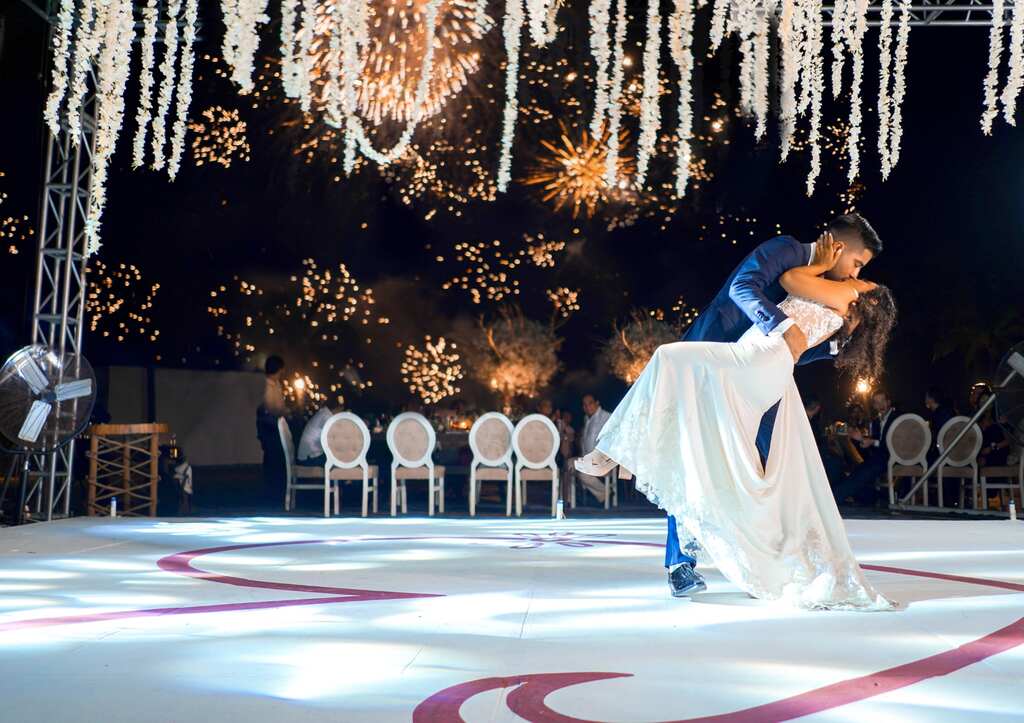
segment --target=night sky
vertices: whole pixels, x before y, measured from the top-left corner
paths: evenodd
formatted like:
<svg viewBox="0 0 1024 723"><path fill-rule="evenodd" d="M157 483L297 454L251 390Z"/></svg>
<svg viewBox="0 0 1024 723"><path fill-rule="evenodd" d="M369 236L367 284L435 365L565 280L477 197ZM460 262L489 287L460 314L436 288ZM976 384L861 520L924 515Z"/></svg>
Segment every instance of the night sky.
<svg viewBox="0 0 1024 723"><path fill-rule="evenodd" d="M320 268L344 263L363 286L373 287L378 309L392 320L367 347L355 332L337 342L337 358L362 360L376 390L347 398L354 410L396 407L409 395L399 384L397 343L421 342L424 334L449 335L453 327L496 314L500 303L473 305L464 291L441 291L441 284L460 267L450 261L459 242L499 239L514 247L525 233L573 242L552 271L525 273L517 302L528 316L545 320L551 313L543 288L581 288L581 310L559 329L564 370L553 385L555 401L577 409L579 392L597 389L611 408L624 388L596 365L596 350L634 307L669 308L679 296L698 309L706 303L742 255L780 229L808 242L841 206L847 162L823 152L824 171L814 198L805 197L806 152L778 165L778 128L773 124L764 143L755 143L750 124L734 119L720 143L703 154L715 178L687 196L669 222L657 216L608 233L603 219L575 222L567 212L555 213L520 183L495 203L469 203L456 218L434 199L406 205L372 167L334 183L341 166L321 157L308 165L291 153L295 138L280 128L285 111L253 110L202 60L190 117L215 104L238 109L249 124L252 161L196 168L188 151L177 181L150 170L130 170L132 124L127 121L112 166L100 259L109 265L135 263L147 284L160 283L151 325L161 331L158 344L135 335L121 343L89 333L84 346L93 365L154 364L200 368L248 368L230 350L207 311L211 290L238 275L272 289L300 270L303 258L315 258ZM979 124L988 41L986 28L914 28L911 33L901 159L888 181L881 182L876 144L877 34L868 34L861 175L865 190L855 204L880 234L887 248L863 275L893 287L901 310L884 381L900 409L920 412L925 386L939 382L962 403L972 381L990 377L1006 348L1024 337L1019 291L1024 262L1024 132L996 120L992 137L983 136ZM0 217L28 215L36 228L42 175L45 30L42 21L18 3L8 4L0 67L3 135L0 144L0 191L8 193ZM27 341L34 259L30 243L11 256L5 238L0 259L4 270L0 314L6 351ZM698 88L705 112L715 91L734 106L739 92L727 70L736 64L718 55L698 69ZM833 415L853 385L839 381L827 364L799 369L800 388L820 394ZM222 29L208 7L198 55L218 53ZM513 176L521 178L537 145L526 132L517 137ZM584 4L576 3L575 18L563 10L571 42L586 43ZM497 166L496 131L491 126L485 160ZM848 109L827 103L826 124L845 117ZM707 18L698 18L698 36L706 43ZM668 124L674 99L661 102ZM573 62L590 56L573 44ZM442 208L428 221L423 218L432 207ZM698 112L696 132L707 132Z"/></svg>

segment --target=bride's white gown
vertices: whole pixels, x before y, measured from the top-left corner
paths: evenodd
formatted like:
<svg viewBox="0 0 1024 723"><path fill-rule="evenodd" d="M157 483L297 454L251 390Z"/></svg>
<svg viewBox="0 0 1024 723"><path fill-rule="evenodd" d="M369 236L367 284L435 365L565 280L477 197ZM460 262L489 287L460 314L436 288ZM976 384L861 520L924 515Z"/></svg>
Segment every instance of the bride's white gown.
<svg viewBox="0 0 1024 723"><path fill-rule="evenodd" d="M756 598L784 601L802 608L886 610L898 607L868 585L852 552L793 375L793 358L782 335L766 336L754 325L736 342L677 342L660 346L603 428L596 447L635 474L638 488L697 539L725 577ZM789 296L778 306L805 332L810 347L836 333L843 319L831 309L805 298ZM763 469L755 442L762 415L780 399L768 459Z"/></svg>

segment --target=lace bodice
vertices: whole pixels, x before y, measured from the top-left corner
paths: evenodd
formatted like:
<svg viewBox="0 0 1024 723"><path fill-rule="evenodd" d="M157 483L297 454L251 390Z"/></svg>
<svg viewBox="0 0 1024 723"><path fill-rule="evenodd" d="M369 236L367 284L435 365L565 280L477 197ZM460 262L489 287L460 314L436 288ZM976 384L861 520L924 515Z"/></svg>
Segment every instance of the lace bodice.
<svg viewBox="0 0 1024 723"><path fill-rule="evenodd" d="M825 339L829 337L842 327L843 319L837 312L818 302L800 296L788 295L777 307L794 320L807 337L809 348L815 346Z"/></svg>

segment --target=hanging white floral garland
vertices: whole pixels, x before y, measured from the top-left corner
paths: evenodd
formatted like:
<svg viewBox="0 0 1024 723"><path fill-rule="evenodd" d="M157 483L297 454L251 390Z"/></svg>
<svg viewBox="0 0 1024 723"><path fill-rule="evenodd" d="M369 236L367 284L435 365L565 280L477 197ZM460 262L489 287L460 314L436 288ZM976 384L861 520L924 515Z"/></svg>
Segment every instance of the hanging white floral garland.
<svg viewBox="0 0 1024 723"><path fill-rule="evenodd" d="M511 163L515 124L518 113L517 93L519 76L519 60L522 30L525 21L523 0L506 0L506 9L503 24L503 31L507 60L505 84L506 101L503 114L502 133L497 178L497 187L500 192L505 192L511 179Z"/></svg>
<svg viewBox="0 0 1024 723"><path fill-rule="evenodd" d="M754 9L754 32L753 39L754 61L754 86L752 90L753 110L757 121L756 136L760 141L766 134L769 109L769 54L771 2L764 2Z"/></svg>
<svg viewBox="0 0 1024 723"><path fill-rule="evenodd" d="M821 169L820 131L825 78L823 55L824 48L822 23L819 21L822 16L822 0L806 0L806 11L803 16L806 30L805 60L803 64L805 83L808 87L810 114L810 127L808 141L811 152L811 166L807 181L806 192L809 197L813 194L816 181Z"/></svg>
<svg viewBox="0 0 1024 723"><path fill-rule="evenodd" d="M300 31L296 31L296 24L299 14L299 0L281 0L281 22L280 33L281 55L281 76L283 88L286 95L293 98L300 96L299 86L303 64L303 59L296 47Z"/></svg>
<svg viewBox="0 0 1024 723"><path fill-rule="evenodd" d="M178 39L178 25L177 20L181 7L181 0L169 0L167 17L164 30L164 55L160 68L162 78L158 97L157 108L153 118L152 147L153 158L152 169L161 170L165 164L164 147L166 139L166 118L170 108L175 82L175 65L177 57Z"/></svg>
<svg viewBox="0 0 1024 723"><path fill-rule="evenodd" d="M992 21L989 37L990 43L988 59L988 71L984 83L984 110L981 120L982 131L986 135L990 135L992 122L998 113L997 102L998 71L1000 66L1003 43L1003 13L1004 5L1003 0L993 0Z"/></svg>
<svg viewBox="0 0 1024 723"><path fill-rule="evenodd" d="M610 78L609 74L610 58L610 38L608 30L610 19L611 0L592 0L589 7L590 29L590 51L595 60L595 84L594 107L589 129L592 137L596 139L601 137L601 130L607 114Z"/></svg>
<svg viewBox="0 0 1024 723"><path fill-rule="evenodd" d="M141 42L141 57L139 105L136 112L136 131L133 144L133 168L138 168L144 164L145 146L152 110L152 90L154 82L153 68L155 61L155 43L159 11L158 0L149 0L143 12L143 34Z"/></svg>
<svg viewBox="0 0 1024 723"><path fill-rule="evenodd" d="M81 135L81 109L87 88L87 76L97 52L102 31L95 0L82 0L79 11L80 17L75 36L72 81L68 92L67 111L67 120L70 138L73 144L78 145Z"/></svg>
<svg viewBox="0 0 1024 723"><path fill-rule="evenodd" d="M725 36L727 23L727 20L734 20L729 15L729 10L732 0L714 0L713 12L711 24L710 37L710 46L711 50L717 50Z"/></svg>
<svg viewBox="0 0 1024 723"><path fill-rule="evenodd" d="M892 27L893 13L892 0L881 0L881 8L879 34L879 52L880 56L879 71L879 87L877 108L879 119L878 148L880 156L882 179L888 178L890 169L889 153L890 145L890 105L889 101L890 69L893 60L892 37Z"/></svg>
<svg viewBox="0 0 1024 723"><path fill-rule="evenodd" d="M181 54L181 63L178 86L176 94L176 115L171 144L171 154L168 171L170 178L174 180L180 167L180 162L183 151L188 112L191 105L194 61L194 45L197 27L197 0L186 0L184 20L184 37L185 41Z"/></svg>
<svg viewBox="0 0 1024 723"><path fill-rule="evenodd" d="M680 197L684 196L689 176L689 167L692 151L690 142L692 135L692 74L694 63L692 49L694 14L692 4L693 0L675 0L675 9L669 21L669 45L672 58L677 67L679 75L678 90L678 117L676 160L676 194Z"/></svg>
<svg viewBox="0 0 1024 723"><path fill-rule="evenodd" d="M617 177L619 154L619 130L622 110L621 97L624 73L624 60L627 18L627 0L616 0L616 17L614 30L611 81L609 92L608 109L607 150L605 160L605 182L609 188L614 188L618 183Z"/></svg>
<svg viewBox="0 0 1024 723"><path fill-rule="evenodd" d="M788 157L796 125L797 105L796 87L800 64L799 47L795 16L796 10L796 0L783 0L778 29L781 51L782 69L780 81L780 127L781 161Z"/></svg>
<svg viewBox="0 0 1024 723"><path fill-rule="evenodd" d="M360 72L364 65L359 52L369 48L367 5L359 0L349 0L343 17L342 74L339 84L341 95L342 109L345 120L345 138L343 164L344 171L349 174L354 170L358 135L360 130L357 126L357 82ZM432 51L434 30L430 27L431 19L427 18L428 27L426 43L431 46L424 56L424 65L428 65L427 83L432 73ZM405 153L403 148L400 155Z"/></svg>
<svg viewBox="0 0 1024 723"><path fill-rule="evenodd" d="M859 173L860 151L859 144L861 132L862 112L861 91L864 61L863 54L863 42L866 35L868 0L852 0L850 11L852 15L853 31L848 39L852 61L852 66L850 128L847 144L850 163L848 170L848 180L851 185Z"/></svg>
<svg viewBox="0 0 1024 723"><path fill-rule="evenodd" d="M556 14L561 0L526 0L527 14L531 37L535 46L543 47L549 44L557 34Z"/></svg>
<svg viewBox="0 0 1024 723"><path fill-rule="evenodd" d="M240 94L247 94L253 91L253 74L255 54L259 45L259 26L270 21L266 11L268 0L222 0L225 29L222 53L225 61L232 70L231 79L238 84Z"/></svg>
<svg viewBox="0 0 1024 723"><path fill-rule="evenodd" d="M57 24L53 36L52 57L53 61L52 80L53 87L48 97L44 112L44 118L53 136L58 136L60 131L59 110L67 90L68 80L69 46L71 29L74 21L74 0L62 0L56 20Z"/></svg>
<svg viewBox="0 0 1024 723"><path fill-rule="evenodd" d="M900 21L897 33L897 43L895 55L895 65L893 73L893 90L891 98L891 105L889 139L889 169L894 168L899 160L902 134L902 105L906 91L905 69L907 60L909 42L911 7L911 0L900 0Z"/></svg>
<svg viewBox="0 0 1024 723"><path fill-rule="evenodd" d="M638 142L636 185L640 189L645 181L650 159L654 153L660 126L660 85L661 21L659 0L648 0L647 34L643 60L643 86L640 111L640 134Z"/></svg>
<svg viewBox="0 0 1024 723"><path fill-rule="evenodd" d="M134 39L134 24L132 0L111 0L98 6L101 11L97 16L97 34L102 33L102 45L97 58L96 131L89 205L85 223L86 251L87 256L99 249L99 225L106 199L106 178L108 166L123 122L125 88L130 71L132 43Z"/></svg>
<svg viewBox="0 0 1024 723"><path fill-rule="evenodd" d="M1010 46L1009 69L1007 82L1001 97L1003 108L1004 118L1008 124L1015 125L1015 117L1017 101L1024 77L1024 2L1017 0L1014 3L1013 14L1010 32Z"/></svg>
<svg viewBox="0 0 1024 723"><path fill-rule="evenodd" d="M833 98L838 98L842 88L842 73L844 61L844 49L853 32L851 25L853 15L849 10L856 0L834 0L831 31L832 45L831 86Z"/></svg>
<svg viewBox="0 0 1024 723"><path fill-rule="evenodd" d="M304 0L302 10L302 23L299 40L299 64L297 82L297 96L300 102L300 108L305 113L309 112L312 106L311 77L313 62L310 52L316 24L316 3L312 0Z"/></svg>

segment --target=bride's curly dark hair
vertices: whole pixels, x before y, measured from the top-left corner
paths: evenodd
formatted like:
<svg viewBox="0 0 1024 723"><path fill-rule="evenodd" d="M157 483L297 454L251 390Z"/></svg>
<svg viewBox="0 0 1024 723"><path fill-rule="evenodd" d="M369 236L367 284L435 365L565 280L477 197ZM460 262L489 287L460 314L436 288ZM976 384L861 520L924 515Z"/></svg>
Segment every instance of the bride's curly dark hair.
<svg viewBox="0 0 1024 723"><path fill-rule="evenodd" d="M897 310L895 301L890 288L879 284L871 291L861 294L856 304L852 306L840 334L843 342L835 363L840 371L852 378L862 378L877 379L881 376L884 354L897 319Z"/></svg>

